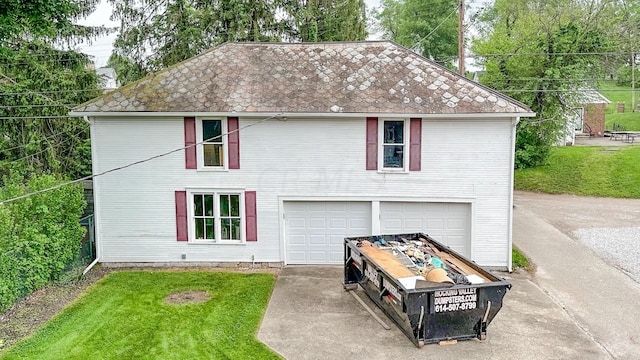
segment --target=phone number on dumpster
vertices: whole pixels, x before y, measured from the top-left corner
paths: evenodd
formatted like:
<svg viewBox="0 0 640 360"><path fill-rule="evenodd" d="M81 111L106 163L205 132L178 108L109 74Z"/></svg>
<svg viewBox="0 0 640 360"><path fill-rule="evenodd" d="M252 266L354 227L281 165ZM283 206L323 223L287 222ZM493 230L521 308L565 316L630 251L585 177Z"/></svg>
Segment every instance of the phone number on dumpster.
<svg viewBox="0 0 640 360"><path fill-rule="evenodd" d="M433 312L438 313L468 310L472 310L477 308L477 288L465 288L463 289L453 289L438 291L434 292Z"/></svg>

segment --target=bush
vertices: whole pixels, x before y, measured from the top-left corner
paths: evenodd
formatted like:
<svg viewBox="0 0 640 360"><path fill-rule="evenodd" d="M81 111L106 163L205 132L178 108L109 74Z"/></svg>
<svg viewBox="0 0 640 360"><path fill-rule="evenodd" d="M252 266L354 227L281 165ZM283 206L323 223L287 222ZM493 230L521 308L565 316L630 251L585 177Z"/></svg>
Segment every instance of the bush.
<svg viewBox="0 0 640 360"><path fill-rule="evenodd" d="M85 230L79 223L85 204L82 185L63 186L64 187L5 204L0 206L0 312L6 310L17 300L60 276L68 263L74 260L78 253ZM0 189L0 200L4 200L59 184L61 181L50 175L43 175L26 178L15 172L3 179L4 187Z"/></svg>
<svg viewBox="0 0 640 360"><path fill-rule="evenodd" d="M541 165L547 160L551 147L551 145L542 138L536 128L529 126L524 126L523 123L518 124L516 141L515 158L515 168L520 169L529 168Z"/></svg>

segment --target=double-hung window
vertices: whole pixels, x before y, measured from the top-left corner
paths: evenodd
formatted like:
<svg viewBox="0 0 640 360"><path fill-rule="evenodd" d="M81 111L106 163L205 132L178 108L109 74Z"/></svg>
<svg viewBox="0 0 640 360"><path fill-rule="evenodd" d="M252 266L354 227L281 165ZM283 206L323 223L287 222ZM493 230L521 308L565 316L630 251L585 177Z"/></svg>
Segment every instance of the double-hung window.
<svg viewBox="0 0 640 360"><path fill-rule="evenodd" d="M405 120L397 120L381 120L379 124L381 128L379 132L381 151L379 152L381 157L380 161L382 170L401 171L405 170L407 165L407 146L406 141L408 138L408 132Z"/></svg>
<svg viewBox="0 0 640 360"><path fill-rule="evenodd" d="M243 243L245 239L244 228L245 230L244 201L244 197L242 192L230 191L208 191L190 191L188 195L190 204L189 205L190 211L189 216L190 238L193 242L238 243Z"/></svg>
<svg viewBox="0 0 640 360"><path fill-rule="evenodd" d="M202 160L204 168L216 168L221 169L225 167L225 160L226 146L225 142L226 138L225 134L226 132L226 122L219 119L202 119L201 121L202 147L201 145L202 156L199 156Z"/></svg>

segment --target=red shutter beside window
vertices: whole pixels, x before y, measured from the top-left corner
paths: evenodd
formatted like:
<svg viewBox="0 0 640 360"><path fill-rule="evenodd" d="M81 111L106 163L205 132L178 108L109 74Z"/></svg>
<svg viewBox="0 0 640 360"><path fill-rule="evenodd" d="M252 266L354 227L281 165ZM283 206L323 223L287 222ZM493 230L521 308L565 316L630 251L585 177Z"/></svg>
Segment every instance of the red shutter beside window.
<svg viewBox="0 0 640 360"><path fill-rule="evenodd" d="M256 196L256 191L245 191L245 206L246 228L246 241L257 241L257 219Z"/></svg>
<svg viewBox="0 0 640 360"><path fill-rule="evenodd" d="M229 117L227 125L228 127L228 141L229 163L229 169L240 169L240 159L239 155L240 150L239 143L239 133L238 129L239 123L237 117Z"/></svg>
<svg viewBox="0 0 640 360"><path fill-rule="evenodd" d="M421 171L421 138L422 118L410 118L410 158L409 171Z"/></svg>
<svg viewBox="0 0 640 360"><path fill-rule="evenodd" d="M196 152L196 125L195 118L191 117L184 117L184 128L185 152L185 169L197 169Z"/></svg>
<svg viewBox="0 0 640 360"><path fill-rule="evenodd" d="M378 158L378 117L367 117L366 122L366 170L377 170Z"/></svg>
<svg viewBox="0 0 640 360"><path fill-rule="evenodd" d="M186 196L186 191L175 191L176 220L177 241L188 241L187 211Z"/></svg>

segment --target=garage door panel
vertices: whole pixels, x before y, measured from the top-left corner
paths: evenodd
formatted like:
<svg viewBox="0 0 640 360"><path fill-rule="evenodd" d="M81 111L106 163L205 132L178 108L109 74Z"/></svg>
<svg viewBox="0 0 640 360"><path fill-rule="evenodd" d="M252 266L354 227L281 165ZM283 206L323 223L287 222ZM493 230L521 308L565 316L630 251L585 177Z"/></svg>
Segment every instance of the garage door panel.
<svg viewBox="0 0 640 360"><path fill-rule="evenodd" d="M309 251L309 257L310 263L323 263L327 262L327 252L325 251Z"/></svg>
<svg viewBox="0 0 640 360"><path fill-rule="evenodd" d="M471 222L470 211L470 204L462 203L406 202L380 202L381 218L381 232L386 234L399 233L422 232L427 233L436 240L467 256L470 256L470 226Z"/></svg>
<svg viewBox="0 0 640 360"><path fill-rule="evenodd" d="M287 264L342 264L344 247L343 243L345 237L371 235L371 202L334 202L292 201L284 203ZM301 226L303 222L298 219L305 219L304 223L307 227Z"/></svg>
<svg viewBox="0 0 640 360"><path fill-rule="evenodd" d="M351 218L349 221L349 228L355 230L360 229L365 230L369 230L371 220L369 217L368 219L362 218Z"/></svg>
<svg viewBox="0 0 640 360"><path fill-rule="evenodd" d="M309 228L314 229L314 228L319 229L324 229L326 226L326 219L324 218L312 218L308 220L309 222Z"/></svg>
<svg viewBox="0 0 640 360"><path fill-rule="evenodd" d="M298 261L304 261L306 257L306 251L299 251L291 250L289 253L290 260L295 262Z"/></svg>
<svg viewBox="0 0 640 360"><path fill-rule="evenodd" d="M306 238L305 236L297 235L292 235L290 238L290 243L293 245L302 245L306 244Z"/></svg>
<svg viewBox="0 0 640 360"><path fill-rule="evenodd" d="M450 230L458 230L465 231L466 229L466 221L463 219L447 219L447 229Z"/></svg>
<svg viewBox="0 0 640 360"><path fill-rule="evenodd" d="M301 218L291 218L290 221L290 226L293 228L299 228L303 229L306 228L306 220Z"/></svg>
<svg viewBox="0 0 640 360"><path fill-rule="evenodd" d="M444 229L444 221L441 219L426 219L426 226L429 231L441 230ZM437 215L431 215L434 216L442 216L439 214L435 214Z"/></svg>
<svg viewBox="0 0 640 360"><path fill-rule="evenodd" d="M344 236L340 235L331 235L330 238L330 243L333 245L340 245L342 248L344 241Z"/></svg>
<svg viewBox="0 0 640 360"><path fill-rule="evenodd" d="M332 230L335 229L345 230L347 227L347 221L344 217L340 218L332 217L330 220L330 227Z"/></svg>

